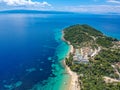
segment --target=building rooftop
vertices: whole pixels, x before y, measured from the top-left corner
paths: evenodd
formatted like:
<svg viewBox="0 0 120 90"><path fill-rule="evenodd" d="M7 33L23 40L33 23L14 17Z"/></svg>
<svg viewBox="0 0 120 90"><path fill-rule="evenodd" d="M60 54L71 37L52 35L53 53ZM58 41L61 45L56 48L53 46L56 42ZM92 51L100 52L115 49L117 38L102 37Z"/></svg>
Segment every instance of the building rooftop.
<svg viewBox="0 0 120 90"><path fill-rule="evenodd" d="M90 61L86 59L80 54L79 49L76 49L75 55L73 57L74 62L82 63L86 63Z"/></svg>

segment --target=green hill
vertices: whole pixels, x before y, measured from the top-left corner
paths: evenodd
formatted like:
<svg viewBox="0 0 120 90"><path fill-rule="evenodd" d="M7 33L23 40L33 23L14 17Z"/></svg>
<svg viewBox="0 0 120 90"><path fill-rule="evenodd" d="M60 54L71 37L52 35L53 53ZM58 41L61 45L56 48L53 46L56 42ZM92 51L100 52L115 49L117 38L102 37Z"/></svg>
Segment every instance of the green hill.
<svg viewBox="0 0 120 90"><path fill-rule="evenodd" d="M74 59L73 56L74 58L75 53L70 53L69 57L64 60L66 60L66 64L70 67L71 70L77 73L79 77L79 81L81 89L82 90L120 90L120 43L117 39L110 37L107 36L103 34L103 33L88 25L81 25L77 24L79 25L75 25L65 28L63 32L64 32L64 38L65 40L70 42L70 44L74 46L74 49L80 49L84 47L88 47L94 51L100 48L100 51L93 57L89 57L89 63L86 64L82 63L77 64L73 63ZM110 78L108 81L104 78L106 77ZM112 80L111 82L109 81Z"/></svg>
<svg viewBox="0 0 120 90"><path fill-rule="evenodd" d="M113 46L112 41L117 41L117 39L113 39L115 38L105 36L103 33L88 25L81 25L77 24L79 25L74 25L64 29L64 35L65 33L64 38L68 41L70 41L72 45L76 47L77 46L78 46L83 43L86 42L90 43L88 42L94 42L94 44L97 44L103 47L108 47L106 48L111 47Z"/></svg>

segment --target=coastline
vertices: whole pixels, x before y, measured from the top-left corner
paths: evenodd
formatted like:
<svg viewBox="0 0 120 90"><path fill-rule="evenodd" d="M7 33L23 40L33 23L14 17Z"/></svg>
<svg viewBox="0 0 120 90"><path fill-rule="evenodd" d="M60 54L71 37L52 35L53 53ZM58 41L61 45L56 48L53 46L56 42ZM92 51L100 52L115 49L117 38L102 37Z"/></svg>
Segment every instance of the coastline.
<svg viewBox="0 0 120 90"><path fill-rule="evenodd" d="M72 71L71 70L66 64L64 59L63 61L63 65L65 66L66 71L70 76L70 82L68 82L68 86L67 84L66 90L80 90L80 86L78 81L78 77L77 73L76 73ZM70 56L69 55L69 53L73 53L74 51L74 49L72 45L70 45L70 42L65 40L63 36L64 36L64 32L62 30L62 40L68 44L70 48L66 57Z"/></svg>

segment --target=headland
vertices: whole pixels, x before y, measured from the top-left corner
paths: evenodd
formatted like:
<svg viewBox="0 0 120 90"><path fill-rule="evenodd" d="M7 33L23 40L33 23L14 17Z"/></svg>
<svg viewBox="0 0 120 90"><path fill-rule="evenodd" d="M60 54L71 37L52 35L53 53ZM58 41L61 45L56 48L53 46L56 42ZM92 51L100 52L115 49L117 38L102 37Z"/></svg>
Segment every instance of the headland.
<svg viewBox="0 0 120 90"><path fill-rule="evenodd" d="M69 53L68 54L65 59L64 64L65 62L67 72L70 74L71 78L71 79L68 86L69 86L68 90L101 90L109 88L111 90L113 90L115 87L115 90L119 90L120 80L119 81L120 75L120 52L120 41L115 38L109 37L103 34L103 33L88 25L81 25L77 24L79 25L75 25L65 28L62 33L63 33L63 37L62 38L70 47Z"/></svg>

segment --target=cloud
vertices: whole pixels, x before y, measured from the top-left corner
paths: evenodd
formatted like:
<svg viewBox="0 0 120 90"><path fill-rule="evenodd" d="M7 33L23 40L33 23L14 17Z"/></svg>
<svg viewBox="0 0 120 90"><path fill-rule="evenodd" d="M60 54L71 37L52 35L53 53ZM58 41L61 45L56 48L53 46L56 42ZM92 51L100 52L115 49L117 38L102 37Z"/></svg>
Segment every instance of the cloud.
<svg viewBox="0 0 120 90"><path fill-rule="evenodd" d="M113 3L120 4L120 0L107 0L107 2Z"/></svg>
<svg viewBox="0 0 120 90"><path fill-rule="evenodd" d="M64 8L64 10L69 11L75 12L86 13L120 13L120 5L115 5L117 6L111 5L86 5L88 6L84 5L80 5L82 6L69 6Z"/></svg>
<svg viewBox="0 0 120 90"><path fill-rule="evenodd" d="M4 4L3 3L6 5L11 6L38 6L42 7L49 6L50 7L52 5L47 2L40 2L29 0L0 0L0 3Z"/></svg>

